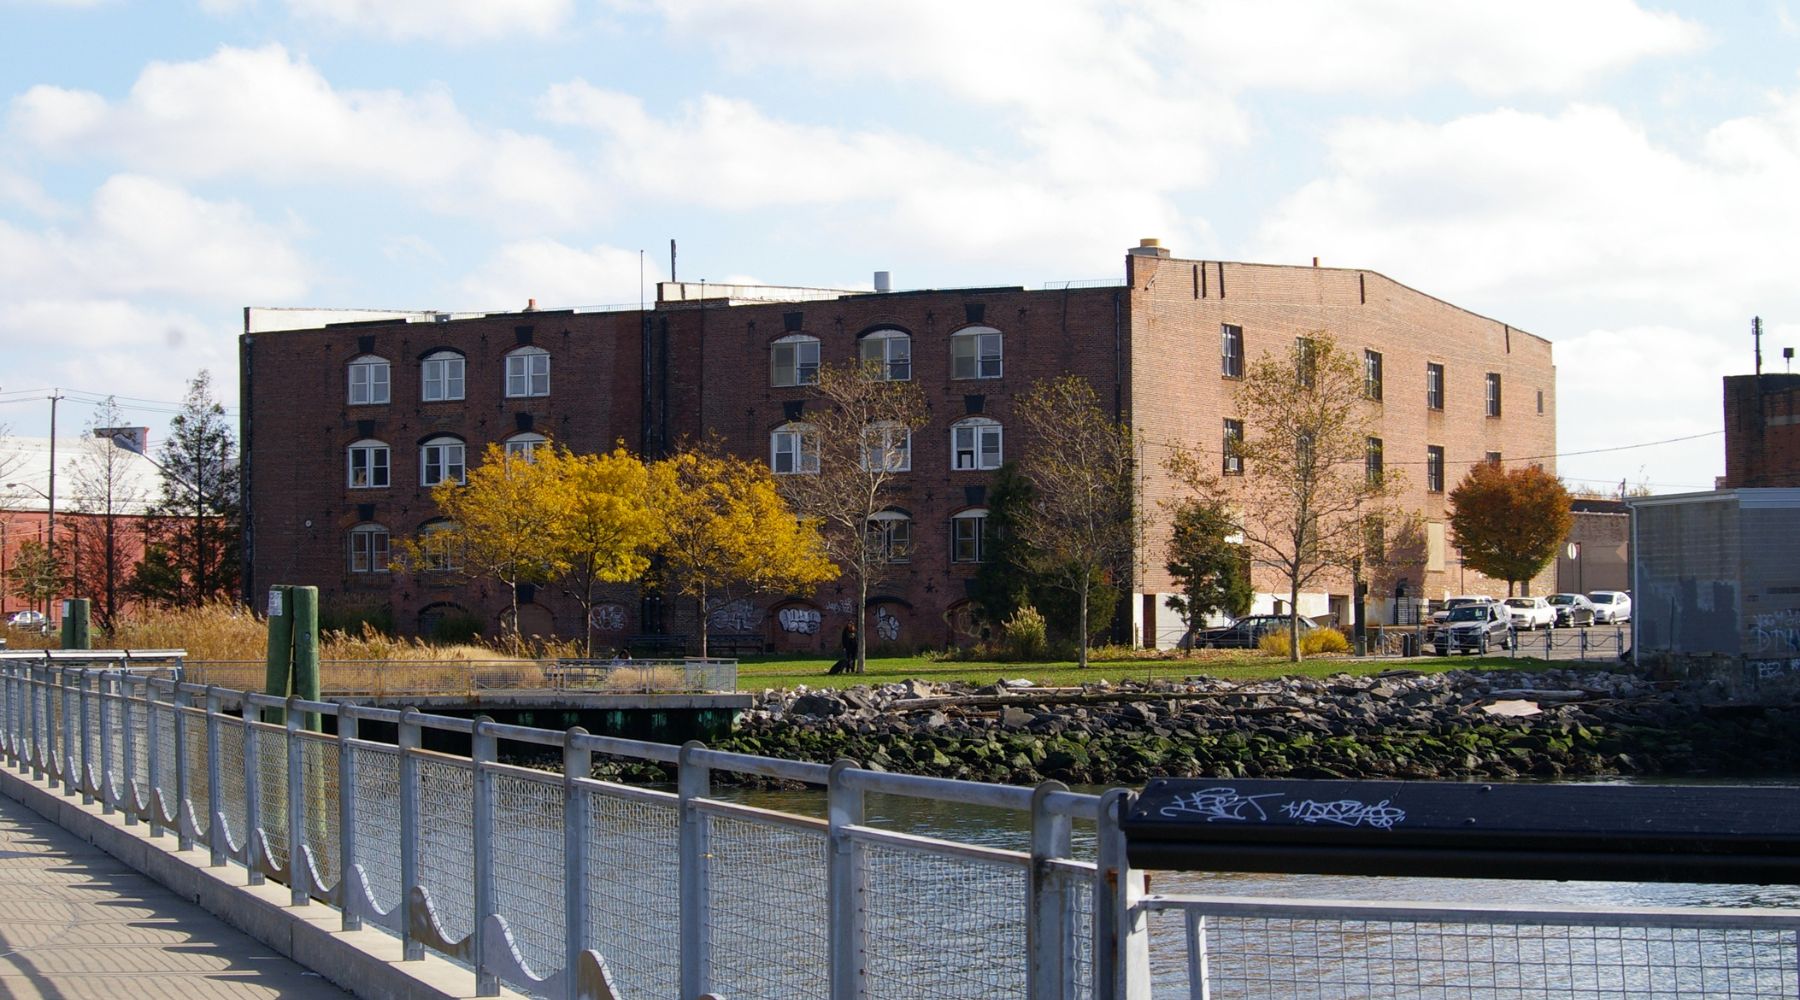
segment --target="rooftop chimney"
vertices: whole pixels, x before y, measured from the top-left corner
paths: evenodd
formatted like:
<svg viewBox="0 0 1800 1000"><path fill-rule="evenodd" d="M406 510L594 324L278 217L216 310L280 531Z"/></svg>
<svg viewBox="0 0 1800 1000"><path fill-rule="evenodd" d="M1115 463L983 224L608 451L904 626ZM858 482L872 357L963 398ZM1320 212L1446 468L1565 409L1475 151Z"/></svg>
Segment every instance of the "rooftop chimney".
<svg viewBox="0 0 1800 1000"><path fill-rule="evenodd" d="M537 309L535 297L529 299L524 311L529 312L536 311Z"/></svg>
<svg viewBox="0 0 1800 1000"><path fill-rule="evenodd" d="M1142 238L1138 247L1128 250L1128 254L1140 256L1148 256L1166 258L1170 256L1170 251L1161 247L1159 238Z"/></svg>
<svg viewBox="0 0 1800 1000"><path fill-rule="evenodd" d="M1320 265L1320 258L1317 256L1312 256L1312 266L1317 269Z"/></svg>
<svg viewBox="0 0 1800 1000"><path fill-rule="evenodd" d="M889 271L882 270L873 272L873 283L875 291L879 293L887 293L891 291L891 276Z"/></svg>

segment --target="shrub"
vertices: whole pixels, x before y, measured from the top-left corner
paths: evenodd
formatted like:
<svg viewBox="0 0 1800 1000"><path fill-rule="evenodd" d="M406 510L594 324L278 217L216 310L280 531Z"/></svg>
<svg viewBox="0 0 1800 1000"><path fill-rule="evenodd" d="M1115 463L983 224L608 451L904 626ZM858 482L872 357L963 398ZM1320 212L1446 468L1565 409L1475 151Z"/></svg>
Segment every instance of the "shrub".
<svg viewBox="0 0 1800 1000"><path fill-rule="evenodd" d="M1028 605L1018 609L1013 616L1002 624L1003 644L1004 652L1008 658L1018 660L1042 660L1048 651L1047 626L1044 616L1033 607Z"/></svg>
<svg viewBox="0 0 1800 1000"><path fill-rule="evenodd" d="M1317 655L1327 653L1347 653L1350 649L1349 640L1335 628L1319 628L1301 633L1301 652L1303 656ZM1289 655L1289 636L1285 628L1264 635L1259 641L1258 646L1261 651L1272 655L1284 657Z"/></svg>

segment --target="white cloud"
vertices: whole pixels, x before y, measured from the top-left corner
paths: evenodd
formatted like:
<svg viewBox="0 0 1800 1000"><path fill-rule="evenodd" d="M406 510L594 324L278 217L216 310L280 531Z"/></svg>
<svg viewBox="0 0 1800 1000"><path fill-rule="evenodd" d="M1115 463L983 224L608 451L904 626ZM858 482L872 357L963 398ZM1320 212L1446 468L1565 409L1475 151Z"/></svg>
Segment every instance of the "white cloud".
<svg viewBox="0 0 1800 1000"><path fill-rule="evenodd" d="M572 0L380 0L287 0L287 5L296 15L327 21L348 28L366 31L397 39L433 39L455 42L468 42L517 35L546 36L564 26L573 7Z"/></svg>
<svg viewBox="0 0 1800 1000"><path fill-rule="evenodd" d="M612 305L638 302L641 294L654 300L656 282L663 279L656 260L642 260L642 287L640 291L640 254L636 251L600 245L583 251L549 239L513 242L499 248L481 267L459 283L469 309L521 309L528 299L535 298L541 308L562 308L586 305Z"/></svg>
<svg viewBox="0 0 1800 1000"><path fill-rule="evenodd" d="M10 130L30 145L71 159L105 155L133 164L133 169L191 178L238 176L287 183L355 180L384 182L421 196L430 206L449 213L485 215L519 225L573 221L594 209L595 193L567 155L543 138L480 128L466 120L449 94L435 89L420 92L336 90L318 70L277 44L257 49L223 48L203 61L151 64L144 69L124 99L114 102L95 92L38 85L12 100Z"/></svg>
<svg viewBox="0 0 1800 1000"><path fill-rule="evenodd" d="M162 181L122 174L106 181L96 192L85 214L72 229L23 230L0 222L0 287L8 298L23 299L46 295L94 296L158 294L224 302L292 299L307 288L307 269L283 231L258 220L248 208L237 203L205 201Z"/></svg>
<svg viewBox="0 0 1800 1000"><path fill-rule="evenodd" d="M211 368L229 398L236 383L237 362L234 338L227 319L208 322L185 310L148 308L120 298L31 298L0 302L0 343L19 346L9 347L9 369L15 373L28 372L33 383L104 388L107 393L147 399L173 399L176 388L202 368Z"/></svg>

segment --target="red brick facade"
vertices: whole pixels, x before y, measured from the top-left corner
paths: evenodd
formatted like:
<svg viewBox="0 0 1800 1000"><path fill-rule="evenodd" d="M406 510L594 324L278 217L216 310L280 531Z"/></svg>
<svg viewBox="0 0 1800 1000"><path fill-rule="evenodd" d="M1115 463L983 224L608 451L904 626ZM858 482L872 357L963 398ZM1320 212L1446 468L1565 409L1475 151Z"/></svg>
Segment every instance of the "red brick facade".
<svg viewBox="0 0 1800 1000"><path fill-rule="evenodd" d="M1800 375L1786 374L1728 376L1724 380L1724 411L1726 472L1719 489L1792 487L1800 485Z"/></svg>
<svg viewBox="0 0 1800 1000"><path fill-rule="evenodd" d="M1295 336L1327 329L1346 349L1383 352L1386 384L1381 418L1388 462L1423 461L1427 443L1445 448L1447 488L1487 453L1543 457L1554 453L1554 385L1549 343L1362 271L1187 261L1133 253L1124 285L1037 291L1009 288L846 294L802 302L679 301L694 286L669 286L654 311L601 313L531 312L435 322L378 321L244 335L242 348L247 498L246 593L252 596L274 583L317 584L330 602L390 607L400 628L413 631L430 608L460 607L491 627L506 600L501 588L433 576L351 571L350 531L358 525L380 524L399 540L436 516L420 477L420 445L434 435L458 435L473 463L483 444L529 429L581 450L601 450L620 440L648 456L709 432L740 454L769 459L772 432L810 406L807 388L772 386L771 346L790 335L815 338L821 363L847 363L873 330L898 330L911 337L911 376L926 392L932 419L912 440L911 468L893 503L912 517L911 559L893 568L871 605L866 632L876 645L941 646L956 639L976 565L952 560L952 519L982 506L994 473L951 468L951 424L972 416L998 421L1004 458L1017 458L1028 445L1012 419L1011 401L1040 379L1072 372L1090 379L1103 405L1131 422L1150 444L1144 460L1144 510L1150 513L1130 620L1167 640L1175 622L1159 596L1167 591L1156 503L1170 494L1155 443L1183 439L1214 449L1235 388L1220 372L1220 324L1241 325L1248 357L1290 346ZM711 624L713 633L758 633L773 647L826 648L849 613L847 580L813 594L731 610ZM656 629L692 634L692 615L671 609L660 621L623 587L597 642ZM1000 333L1002 354L997 377L952 378L951 336L977 328ZM549 395L522 399L504 396L506 354L524 345L550 353ZM465 399L421 403L421 359L443 348L466 358ZM1411 573L1408 593L1432 597L1495 586L1460 568L1446 543L1440 569ZM387 443L390 483L372 490L347 487L347 449L360 439ZM365 355L389 362L389 403L350 406L348 366ZM580 625L570 604L541 591L525 627L574 634ZM1427 359L1446 366L1445 410L1428 412L1423 391ZM1420 465L1407 503L1441 525L1443 495L1424 493ZM1502 376L1502 416L1485 417L1484 376ZM1333 611L1322 592L1302 612ZM1259 588L1277 587L1259 572Z"/></svg>

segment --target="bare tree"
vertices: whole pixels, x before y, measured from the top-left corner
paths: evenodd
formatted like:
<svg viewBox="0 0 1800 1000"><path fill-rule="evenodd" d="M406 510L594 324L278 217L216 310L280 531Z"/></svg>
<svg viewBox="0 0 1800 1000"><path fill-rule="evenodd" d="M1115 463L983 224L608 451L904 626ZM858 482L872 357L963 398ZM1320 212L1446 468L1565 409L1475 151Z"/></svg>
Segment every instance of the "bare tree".
<svg viewBox="0 0 1800 1000"><path fill-rule="evenodd" d="M1401 487L1400 476L1383 468L1376 421L1377 409L1369 402L1362 368L1323 331L1298 339L1290 352L1270 352L1250 366L1236 398L1248 435L1231 446L1243 475L1217 475L1222 464L1201 449L1177 448L1166 466L1197 495L1224 500L1239 516L1244 539L1257 560L1278 568L1288 584L1290 660L1301 659L1296 608L1300 590L1328 568L1350 568L1371 551L1371 527L1403 522L1391 503Z"/></svg>
<svg viewBox="0 0 1800 1000"><path fill-rule="evenodd" d="M1019 469L1035 490L1019 529L1030 568L1055 586L1075 594L1078 608L1079 667L1088 666L1090 595L1097 579L1124 575L1136 551L1133 439L1129 427L1102 411L1090 383L1076 375L1036 383L1034 388L1015 402L1015 410L1030 438Z"/></svg>
<svg viewBox="0 0 1800 1000"><path fill-rule="evenodd" d="M74 579L91 590L93 615L104 629L113 629L120 609L121 598L141 544L141 526L130 517L143 512L144 491L131 475L131 462L141 461L130 452L91 435L83 441L73 472L74 498L71 509L87 517L70 521L76 530L72 561ZM124 418L113 398L109 397L93 411L88 430L120 426ZM140 534L139 544L132 544L129 535L135 528Z"/></svg>
<svg viewBox="0 0 1800 1000"><path fill-rule="evenodd" d="M915 382L888 379L879 364L820 367L814 389L816 402L790 430L791 459L780 478L781 491L801 517L814 520L820 525L827 555L855 578L858 633L867 638L862 619L871 589L883 580L891 564L908 561L911 542L911 519L892 509L895 488L911 467L911 437L926 424L929 414L922 392ZM858 641L855 671L865 671L868 642Z"/></svg>

